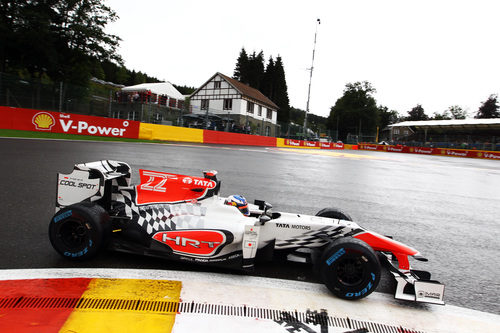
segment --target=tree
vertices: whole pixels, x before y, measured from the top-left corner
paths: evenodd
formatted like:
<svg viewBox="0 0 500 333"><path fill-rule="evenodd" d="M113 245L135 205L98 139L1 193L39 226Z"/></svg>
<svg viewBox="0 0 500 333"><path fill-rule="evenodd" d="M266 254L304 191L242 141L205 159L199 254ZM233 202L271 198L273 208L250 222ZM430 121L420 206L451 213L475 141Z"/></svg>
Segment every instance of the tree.
<svg viewBox="0 0 500 333"><path fill-rule="evenodd" d="M369 82L365 81L346 84L343 96L339 98L331 109L328 119L328 128L334 131L338 129L338 138L344 141L348 133L355 134L362 133L372 135L376 133L377 117L379 110L376 104L376 99L371 95L377 91Z"/></svg>
<svg viewBox="0 0 500 333"><path fill-rule="evenodd" d="M262 50L258 54L254 51L249 57L246 52L243 48L237 60L236 66L233 74L233 78L252 87L256 89L260 89L260 85L262 81L264 74L264 55Z"/></svg>
<svg viewBox="0 0 500 333"><path fill-rule="evenodd" d="M454 119L466 119L467 115L467 111L466 111L459 106L457 105L453 105L455 106L450 106L447 111L451 114L451 118Z"/></svg>
<svg viewBox="0 0 500 333"><path fill-rule="evenodd" d="M278 121L283 122L289 122L290 113L289 96L288 97L287 85L285 75L285 71L283 66L282 57L278 56L274 65L273 70L273 77L272 81L273 89L273 97L271 100L279 107L278 114Z"/></svg>
<svg viewBox="0 0 500 333"><path fill-rule="evenodd" d="M476 119L493 118L500 118L500 115L498 101L498 97L495 93L489 96L489 98L485 101L484 101L478 110L475 117Z"/></svg>
<svg viewBox="0 0 500 333"><path fill-rule="evenodd" d="M425 113L423 108L420 104L416 104L418 105L416 106L409 111L408 112L408 117L405 119L408 121L415 121L428 120L429 118Z"/></svg>
<svg viewBox="0 0 500 333"><path fill-rule="evenodd" d="M262 81L260 85L260 91L266 96L272 100L275 98L275 87L276 81L275 83L276 71L274 61L272 57L270 57L264 74L262 78Z"/></svg>
<svg viewBox="0 0 500 333"><path fill-rule="evenodd" d="M81 0L77 1L53 0L38 0L24 1L6 0L0 2L0 56L2 70L13 72L27 70L31 77L40 77L46 73L53 81L66 81L87 86L92 72L100 73L100 69L93 69L97 62L111 61L120 63L122 58L115 52L121 38L105 33L104 29L107 24L117 19L116 13L99 0Z"/></svg>
<svg viewBox="0 0 500 333"><path fill-rule="evenodd" d="M243 47L237 60L237 61L233 75L233 78L241 82L246 83L242 81L242 78L247 75L246 74L248 70L248 56L244 48Z"/></svg>
<svg viewBox="0 0 500 333"><path fill-rule="evenodd" d="M399 121L399 115L397 111L393 110L388 111L390 110L386 107L384 106L379 106L378 109L377 121L377 125L379 128L381 130L385 128L389 125L396 123Z"/></svg>
<svg viewBox="0 0 500 333"><path fill-rule="evenodd" d="M452 119L450 115L448 110L446 110L442 113L434 112L433 117L429 118L432 120L448 120Z"/></svg>

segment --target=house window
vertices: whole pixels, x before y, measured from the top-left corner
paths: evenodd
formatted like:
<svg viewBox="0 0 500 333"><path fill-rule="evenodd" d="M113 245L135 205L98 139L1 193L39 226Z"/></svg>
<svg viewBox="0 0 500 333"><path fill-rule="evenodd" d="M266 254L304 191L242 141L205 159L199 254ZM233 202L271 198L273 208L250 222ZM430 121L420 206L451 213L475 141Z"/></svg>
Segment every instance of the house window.
<svg viewBox="0 0 500 333"><path fill-rule="evenodd" d="M265 128L265 136L270 136L270 128L271 127L267 126Z"/></svg>
<svg viewBox="0 0 500 333"><path fill-rule="evenodd" d="M262 106L259 105L258 108L258 116L262 116Z"/></svg>
<svg viewBox="0 0 500 333"><path fill-rule="evenodd" d="M267 110L267 117L268 119L272 119L272 110L268 109Z"/></svg>
<svg viewBox="0 0 500 333"><path fill-rule="evenodd" d="M202 99L201 102L201 109L204 110L208 110L209 108L209 100L207 99Z"/></svg>
<svg viewBox="0 0 500 333"><path fill-rule="evenodd" d="M394 134L399 134L400 133L399 129L394 129Z"/></svg>
<svg viewBox="0 0 500 333"><path fill-rule="evenodd" d="M177 105L177 100L173 98L170 98L169 101L169 107L175 108Z"/></svg>
<svg viewBox="0 0 500 333"><path fill-rule="evenodd" d="M250 102L247 102L247 111L248 113L252 113L253 115L254 111L254 103Z"/></svg>
<svg viewBox="0 0 500 333"><path fill-rule="evenodd" d="M221 87L221 81L214 81L214 89L220 89Z"/></svg>
<svg viewBox="0 0 500 333"><path fill-rule="evenodd" d="M224 99L223 109L226 110L232 110L232 99Z"/></svg>

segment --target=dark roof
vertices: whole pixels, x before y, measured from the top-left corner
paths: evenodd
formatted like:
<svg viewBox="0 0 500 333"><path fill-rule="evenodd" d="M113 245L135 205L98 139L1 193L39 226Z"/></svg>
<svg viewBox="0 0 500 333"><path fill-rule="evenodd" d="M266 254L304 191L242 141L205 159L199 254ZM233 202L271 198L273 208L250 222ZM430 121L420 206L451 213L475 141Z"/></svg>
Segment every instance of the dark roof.
<svg viewBox="0 0 500 333"><path fill-rule="evenodd" d="M221 73L217 72L204 84L194 92L190 95L192 96L196 94L197 92L217 75L219 75L237 90L244 97L248 99L256 101L268 106L274 109L279 109L279 107L272 101L262 93L258 90L225 75Z"/></svg>
<svg viewBox="0 0 500 333"><path fill-rule="evenodd" d="M258 90L225 75L220 73L217 73L227 81L244 96L248 98L256 100L264 104L272 107L279 110L279 107L267 97L262 93Z"/></svg>

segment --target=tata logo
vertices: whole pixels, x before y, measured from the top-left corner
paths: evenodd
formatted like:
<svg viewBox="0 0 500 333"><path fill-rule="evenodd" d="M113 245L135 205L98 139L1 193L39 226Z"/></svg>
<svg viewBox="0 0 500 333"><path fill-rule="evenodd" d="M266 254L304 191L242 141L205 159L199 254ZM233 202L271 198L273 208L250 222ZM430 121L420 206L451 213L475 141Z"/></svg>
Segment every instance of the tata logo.
<svg viewBox="0 0 500 333"><path fill-rule="evenodd" d="M170 247L174 253L196 256L200 256L205 257L213 255L226 244L227 240L225 233L217 230L175 230L173 231L166 231L158 232L153 235L153 239Z"/></svg>
<svg viewBox="0 0 500 333"><path fill-rule="evenodd" d="M36 114L35 114L33 118L32 117L32 122L35 126L36 130L43 130L50 131L53 126L55 125L55 121L54 117L50 114L46 112L40 112Z"/></svg>
<svg viewBox="0 0 500 333"><path fill-rule="evenodd" d="M188 184L188 185L193 183L193 179L188 177L186 177L182 180L184 184Z"/></svg>
<svg viewBox="0 0 500 333"><path fill-rule="evenodd" d="M215 188L216 184L215 182L211 180L207 180L193 179L194 183L194 185L199 186L201 186L212 189L213 188Z"/></svg>

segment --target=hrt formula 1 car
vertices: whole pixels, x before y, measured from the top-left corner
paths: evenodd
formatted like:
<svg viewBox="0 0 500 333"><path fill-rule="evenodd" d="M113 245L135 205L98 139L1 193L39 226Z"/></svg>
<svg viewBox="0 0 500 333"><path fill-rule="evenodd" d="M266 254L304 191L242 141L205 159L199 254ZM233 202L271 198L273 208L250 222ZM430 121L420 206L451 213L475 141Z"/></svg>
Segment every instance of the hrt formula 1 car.
<svg viewBox="0 0 500 333"><path fill-rule="evenodd" d="M91 258L104 248L188 262L248 270L253 269L256 257L271 260L274 254L280 253L288 260L312 264L329 290L338 297L353 300L363 298L375 290L381 277L381 263L386 263L397 283L395 297L399 299L439 304L443 304L444 284L431 280L428 272L410 269L409 257L426 262L417 250L390 238L362 228L343 212L333 208L325 208L313 216L294 213L274 212L270 204L260 199L247 205L245 199L238 196L235 200L219 196L221 185L216 171L203 172L203 178L148 170L139 170L140 184L134 186L130 185L131 169L127 163L108 160L75 165L71 174L58 174L56 212L49 224L50 241L57 252L66 258L78 260Z"/></svg>

